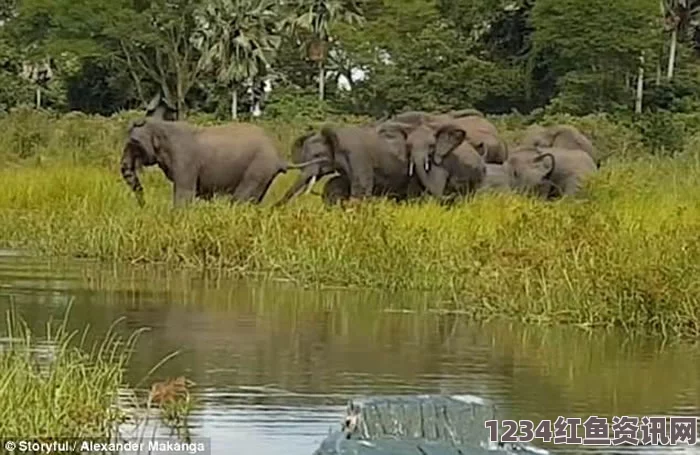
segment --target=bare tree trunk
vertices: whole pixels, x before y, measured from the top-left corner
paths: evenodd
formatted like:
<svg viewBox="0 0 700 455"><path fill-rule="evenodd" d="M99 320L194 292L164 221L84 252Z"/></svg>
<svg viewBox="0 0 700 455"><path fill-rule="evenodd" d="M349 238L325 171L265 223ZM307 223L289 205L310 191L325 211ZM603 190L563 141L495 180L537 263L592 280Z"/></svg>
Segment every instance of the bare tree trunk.
<svg viewBox="0 0 700 455"><path fill-rule="evenodd" d="M142 104L146 104L147 100L145 99L144 94L141 83L141 80L137 74L135 70L134 65L132 61L131 56L123 41L120 39L120 46L125 58L130 75L135 84L137 95Z"/></svg>
<svg viewBox="0 0 700 455"><path fill-rule="evenodd" d="M667 74L667 78L669 81L673 78L677 47L677 35L678 31L677 26L673 28L671 36L671 40L669 56Z"/></svg>
<svg viewBox="0 0 700 455"><path fill-rule="evenodd" d="M324 61L320 59L319 64L319 99L322 100L324 99L325 91L325 70Z"/></svg>
<svg viewBox="0 0 700 455"><path fill-rule="evenodd" d="M655 86L660 86L662 74L661 63L659 60L657 63L656 72Z"/></svg>
<svg viewBox="0 0 700 455"><path fill-rule="evenodd" d="M182 87L182 82L179 76L176 83L176 99L177 97L176 103L178 114L178 119L183 119L186 117L185 108L184 97Z"/></svg>
<svg viewBox="0 0 700 455"><path fill-rule="evenodd" d="M233 120L237 120L238 118L237 111L238 113L238 104L237 87L232 88L231 101L231 116Z"/></svg>
<svg viewBox="0 0 700 455"><path fill-rule="evenodd" d="M644 73L644 67L645 61L643 53L640 57L640 64L638 72L637 83L637 89L635 107L635 111L638 115L642 113L643 101Z"/></svg>

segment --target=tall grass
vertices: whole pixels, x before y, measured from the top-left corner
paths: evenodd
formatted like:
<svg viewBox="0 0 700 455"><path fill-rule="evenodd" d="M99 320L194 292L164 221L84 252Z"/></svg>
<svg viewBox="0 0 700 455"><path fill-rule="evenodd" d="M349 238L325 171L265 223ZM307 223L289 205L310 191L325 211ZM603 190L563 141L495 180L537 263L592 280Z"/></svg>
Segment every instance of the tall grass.
<svg viewBox="0 0 700 455"><path fill-rule="evenodd" d="M27 168L0 173L5 188L0 194L0 247L32 249L40 254L138 262L158 262L199 267L221 267L242 273L267 273L303 283L441 291L477 318L496 315L532 321L647 328L664 333L698 334L700 282L700 184L700 166L690 160L651 159L613 165L601 171L582 197L548 203L514 195L483 195L449 209L430 202L404 206L376 200L347 210L324 207L317 196L309 195L283 208L230 205L223 202L197 203L185 210L172 210L169 187L157 172L147 174L147 207L139 210L129 190L114 172L92 167ZM276 182L275 189L279 192L287 182Z"/></svg>
<svg viewBox="0 0 700 455"><path fill-rule="evenodd" d="M348 210L324 207L317 196L307 195L280 209L268 207L293 180L295 172L277 178L262 207L228 204L221 201L195 204L185 210L171 210L170 186L158 170L145 173L147 207L139 209L117 170L118 148L102 148L113 164L106 166L100 161L66 159L59 148L42 143L41 153L56 157L53 164L11 166L0 172L0 247L31 249L41 254L137 262L158 262L199 267L221 267L240 273L261 273L286 278L301 283L437 291L476 318L496 316L543 323L555 322L640 329L666 334L697 335L700 331L700 245L697 234L700 222L700 170L695 139L687 138L685 155L674 158L654 157L644 150L641 139L624 126L617 129L606 120L577 119L583 129L593 128L605 150L620 150L590 183L582 197L549 203L514 195L484 195L449 208L430 202L400 205L374 200ZM517 137L517 119L502 119L501 128L514 127L505 133ZM288 133L279 142L294 140Z"/></svg>
<svg viewBox="0 0 700 455"><path fill-rule="evenodd" d="M5 438L13 439L72 438L96 438L109 440L113 437L118 426L128 414L117 403L125 366L138 333L123 341L110 330L101 344L90 347L85 345L85 332L79 340L79 334L68 332L65 320L56 326L47 325L45 334L40 334L42 340L38 341L35 334L31 332L24 322L18 319L14 311L9 311L6 318L7 335L6 342L0 345L0 434Z"/></svg>

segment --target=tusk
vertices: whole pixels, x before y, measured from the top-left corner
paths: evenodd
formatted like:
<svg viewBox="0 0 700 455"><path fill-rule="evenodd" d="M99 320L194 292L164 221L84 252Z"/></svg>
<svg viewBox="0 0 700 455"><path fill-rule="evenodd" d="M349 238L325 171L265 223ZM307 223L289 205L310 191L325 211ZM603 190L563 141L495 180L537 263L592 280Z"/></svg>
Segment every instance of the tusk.
<svg viewBox="0 0 700 455"><path fill-rule="evenodd" d="M410 176L412 176L414 172L414 165L413 161L410 161L409 165L408 174Z"/></svg>
<svg viewBox="0 0 700 455"><path fill-rule="evenodd" d="M424 164L424 168L426 172L428 172L430 168L430 163L429 159L425 159Z"/></svg>
<svg viewBox="0 0 700 455"><path fill-rule="evenodd" d="M308 184L307 189L305 193L305 195L310 193L314 184L316 183L317 177L316 175L313 175Z"/></svg>

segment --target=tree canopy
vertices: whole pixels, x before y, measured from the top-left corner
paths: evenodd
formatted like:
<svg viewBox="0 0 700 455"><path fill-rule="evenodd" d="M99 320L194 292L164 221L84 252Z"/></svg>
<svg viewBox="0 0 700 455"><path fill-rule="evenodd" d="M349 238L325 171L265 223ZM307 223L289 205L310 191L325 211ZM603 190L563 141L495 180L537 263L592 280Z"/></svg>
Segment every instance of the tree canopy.
<svg viewBox="0 0 700 455"><path fill-rule="evenodd" d="M529 112L540 109L578 113L635 110L635 98L644 97L644 110L688 111L700 106L700 25L699 0L431 0L4 0L0 6L0 111L27 103L61 111L75 110L107 114L130 108L142 108L158 91L181 112L200 111L223 115L241 113L276 105L270 112L281 116L279 106L316 106L326 110L379 116L407 109L448 109L474 107L488 113Z"/></svg>

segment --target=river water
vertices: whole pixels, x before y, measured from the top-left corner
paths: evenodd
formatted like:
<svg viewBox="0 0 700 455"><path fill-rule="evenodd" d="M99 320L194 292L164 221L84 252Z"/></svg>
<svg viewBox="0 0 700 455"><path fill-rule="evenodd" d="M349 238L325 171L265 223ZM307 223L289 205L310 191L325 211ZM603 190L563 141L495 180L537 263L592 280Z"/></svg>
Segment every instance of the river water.
<svg viewBox="0 0 700 455"><path fill-rule="evenodd" d="M469 393L493 400L515 418L535 421L565 417L641 415L700 415L700 350L689 344L663 345L659 340L627 337L615 332L589 332L575 328L546 328L507 323L473 324L457 314L438 310L446 305L427 295L303 289L288 283L234 280L212 273L175 271L154 267L107 266L83 261L57 262L6 252L0 254L0 314L13 306L38 334L51 317L60 319L70 304L69 327L80 330L89 324L91 333L104 333L119 316L126 319L117 328L126 336L142 326L151 328L140 338L126 377L130 384L137 384L159 360L176 350L180 353L155 372L153 380L183 375L195 382L197 405L191 416L192 436L211 438L212 454L310 455L332 428L338 428L348 398L378 394ZM566 446L548 446L558 452ZM3 316L0 332L6 331Z"/></svg>

